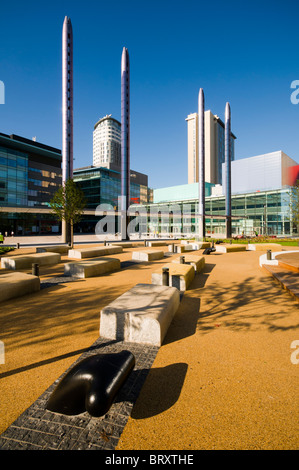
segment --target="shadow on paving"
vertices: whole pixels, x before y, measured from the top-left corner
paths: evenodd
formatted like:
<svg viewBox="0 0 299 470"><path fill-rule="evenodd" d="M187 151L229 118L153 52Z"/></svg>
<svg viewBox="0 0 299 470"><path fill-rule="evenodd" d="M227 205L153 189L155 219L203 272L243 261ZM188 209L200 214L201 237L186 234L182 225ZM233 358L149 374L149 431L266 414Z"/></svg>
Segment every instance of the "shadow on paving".
<svg viewBox="0 0 299 470"><path fill-rule="evenodd" d="M145 419L160 414L173 406L179 398L184 382L188 367L187 363L175 363L165 367L157 368L151 368L147 376L146 387L142 389L137 402L132 411L131 417L134 419Z"/></svg>

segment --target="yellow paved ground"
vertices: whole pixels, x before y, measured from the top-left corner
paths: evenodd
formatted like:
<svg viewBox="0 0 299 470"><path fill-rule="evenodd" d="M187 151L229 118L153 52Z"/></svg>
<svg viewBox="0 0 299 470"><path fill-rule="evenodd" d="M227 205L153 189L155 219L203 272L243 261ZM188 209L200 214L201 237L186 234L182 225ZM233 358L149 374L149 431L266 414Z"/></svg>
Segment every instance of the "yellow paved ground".
<svg viewBox="0 0 299 470"><path fill-rule="evenodd" d="M160 349L130 418L119 441L118 449L192 450L197 449L298 449L299 445L299 364L291 363L291 343L299 338L299 317L298 304L257 264L261 252L252 251L226 254L214 253L207 256L205 272L197 276L183 298L163 345ZM138 282L151 282L151 272L165 263L165 259L148 264L141 264L109 275L68 283L42 290L38 293L0 304L0 339L5 345L5 364L0 364L0 434L55 381L98 337L100 309ZM41 279L63 273L63 264L49 268L40 268ZM131 259L131 248L116 256L122 261ZM23 248L18 253L36 251Z"/></svg>

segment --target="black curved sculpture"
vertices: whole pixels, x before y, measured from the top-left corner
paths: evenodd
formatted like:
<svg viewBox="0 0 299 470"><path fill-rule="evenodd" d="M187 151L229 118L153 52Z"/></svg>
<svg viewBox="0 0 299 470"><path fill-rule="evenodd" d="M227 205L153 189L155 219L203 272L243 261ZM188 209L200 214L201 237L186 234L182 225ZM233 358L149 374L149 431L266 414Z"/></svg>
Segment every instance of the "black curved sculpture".
<svg viewBox="0 0 299 470"><path fill-rule="evenodd" d="M210 254L211 252L215 252L216 250L217 249L213 247L210 247L206 248L203 252L203 254Z"/></svg>
<svg viewBox="0 0 299 470"><path fill-rule="evenodd" d="M119 353L93 355L83 360L72 368L61 380L47 402L46 409L50 411L67 415L76 415L87 411L91 416L98 417L102 416L108 412L119 390L124 384L135 365L135 356L129 351L124 350Z"/></svg>

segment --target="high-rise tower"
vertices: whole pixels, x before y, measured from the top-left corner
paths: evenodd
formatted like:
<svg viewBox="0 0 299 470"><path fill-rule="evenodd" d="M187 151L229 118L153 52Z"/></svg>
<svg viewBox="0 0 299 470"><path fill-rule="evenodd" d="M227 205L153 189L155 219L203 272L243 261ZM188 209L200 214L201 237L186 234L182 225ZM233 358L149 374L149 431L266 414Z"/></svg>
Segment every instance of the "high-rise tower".
<svg viewBox="0 0 299 470"><path fill-rule="evenodd" d="M121 63L121 235L123 240L127 240L129 237L127 231L127 213L130 203L130 73L129 56L127 48L123 48Z"/></svg>
<svg viewBox="0 0 299 470"><path fill-rule="evenodd" d="M70 18L66 16L63 23L62 44L62 182L64 183L68 179L73 177L73 35L72 26Z"/></svg>

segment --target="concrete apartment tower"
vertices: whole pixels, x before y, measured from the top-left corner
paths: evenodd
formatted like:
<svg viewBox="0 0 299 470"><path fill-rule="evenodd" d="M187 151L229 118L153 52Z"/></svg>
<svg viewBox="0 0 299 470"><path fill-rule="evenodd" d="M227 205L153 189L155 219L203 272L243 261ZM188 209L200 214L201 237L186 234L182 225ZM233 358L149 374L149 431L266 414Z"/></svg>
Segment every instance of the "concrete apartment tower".
<svg viewBox="0 0 299 470"><path fill-rule="evenodd" d="M73 177L73 35L72 26L70 18L66 16L63 23L62 42L62 185L69 179ZM69 229L64 221L62 221L62 239L65 243L69 238Z"/></svg>
<svg viewBox="0 0 299 470"><path fill-rule="evenodd" d="M121 63L121 234L122 240L128 240L129 238L127 231L128 222L127 211L130 205L130 73L129 56L127 48L123 48Z"/></svg>
<svg viewBox="0 0 299 470"><path fill-rule="evenodd" d="M225 111L225 173L226 177L225 184L225 196L226 218L226 238L230 238L232 233L231 230L231 141L230 137L231 133L231 112L229 103L227 101Z"/></svg>
<svg viewBox="0 0 299 470"><path fill-rule="evenodd" d="M198 99L198 164L198 170L199 192L198 219L199 227L198 234L199 238L205 237L205 121L205 106L204 93L202 88L200 88Z"/></svg>

